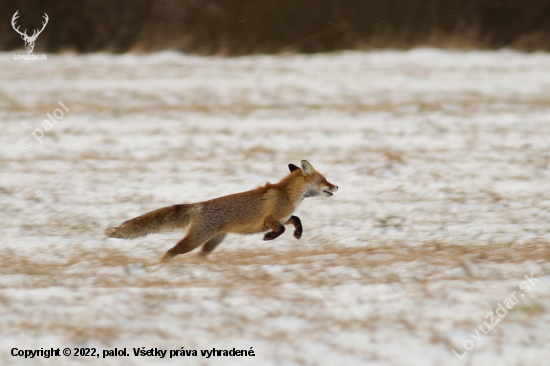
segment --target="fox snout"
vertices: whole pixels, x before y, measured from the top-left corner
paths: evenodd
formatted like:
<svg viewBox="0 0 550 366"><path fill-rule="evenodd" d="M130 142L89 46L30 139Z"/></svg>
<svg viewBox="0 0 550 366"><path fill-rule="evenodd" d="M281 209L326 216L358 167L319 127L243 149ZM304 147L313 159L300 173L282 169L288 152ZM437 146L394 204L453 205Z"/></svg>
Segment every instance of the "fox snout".
<svg viewBox="0 0 550 366"><path fill-rule="evenodd" d="M328 182L325 182L329 185L327 186L322 188L322 193L323 191L324 196L328 197L333 196L334 193L338 190L338 186L332 184Z"/></svg>

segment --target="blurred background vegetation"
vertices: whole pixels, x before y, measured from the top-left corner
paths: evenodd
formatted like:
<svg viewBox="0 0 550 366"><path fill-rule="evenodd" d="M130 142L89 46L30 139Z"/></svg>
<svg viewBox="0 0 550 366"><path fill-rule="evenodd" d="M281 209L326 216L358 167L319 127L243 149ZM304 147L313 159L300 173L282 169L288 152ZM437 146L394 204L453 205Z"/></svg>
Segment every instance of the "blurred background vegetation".
<svg viewBox="0 0 550 366"><path fill-rule="evenodd" d="M550 0L113 0L65 0L47 1L25 0L0 0L0 50L22 49L23 45L21 38L11 27L11 18L17 9L21 15L18 20L21 30L40 28L44 11L49 15L49 23L37 41L35 52L53 52L66 51L87 52L104 51L117 53L131 51L145 52L169 49L200 54L238 55L256 53L301 52L309 53L351 49L387 48L407 48L418 46L488 49L507 47L525 51L550 50Z"/></svg>

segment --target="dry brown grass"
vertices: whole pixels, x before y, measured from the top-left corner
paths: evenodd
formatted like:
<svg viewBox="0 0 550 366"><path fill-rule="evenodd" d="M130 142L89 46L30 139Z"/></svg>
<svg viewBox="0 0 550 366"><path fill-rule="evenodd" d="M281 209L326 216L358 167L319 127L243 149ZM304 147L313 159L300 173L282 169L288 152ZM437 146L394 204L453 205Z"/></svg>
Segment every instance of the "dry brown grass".
<svg viewBox="0 0 550 366"><path fill-rule="evenodd" d="M308 284L316 287L331 286L348 283L359 283L363 284L405 282L427 283L433 281L463 279L450 270L461 268L469 280L487 280L503 277L498 268L498 264L519 264L529 261L544 263L550 262L550 244L545 242L533 241L527 244L455 245L434 242L415 246L399 245L387 245L356 247L342 247L327 245L318 248L296 247L290 250L254 250L226 251L220 249L205 260L193 253L177 257L166 265L159 265L160 252L148 258L141 258L135 254L114 248L102 248L91 251L78 248L59 254L58 261L52 262L35 260L32 256L22 255L10 249L4 249L0 253L3 265L0 274L25 276L24 287L75 286L84 283L107 288L128 286L142 288L200 286L216 288L254 288L269 292L275 287L291 281L297 284ZM477 271L477 267L486 267L492 265L492 272ZM415 273L414 277L410 279L406 273Z"/></svg>
<svg viewBox="0 0 550 366"><path fill-rule="evenodd" d="M422 95L409 95L406 101L391 100L391 97L365 100L357 98L356 94L343 95L335 99L326 99L321 103L317 103L300 100L280 101L280 91L273 92L272 96L259 103L251 99L248 91L227 96L211 95L215 90L206 94L200 90L190 90L183 100L176 104L168 104L155 94L131 92L131 98L134 102L113 104L110 99L89 91L83 91L79 99L66 102L81 113L102 115L109 112L111 118L118 118L122 116L134 116L141 117L145 115L163 116L168 118L188 113L196 113L213 116L230 116L246 117L262 111L269 111L273 113L291 113L295 115L297 110L318 113L325 111L342 112L352 115L363 113L390 112L397 116L408 116L412 114L423 114L435 112L441 112L449 116L467 116L479 112L491 112L501 114L518 110L518 108L531 111L546 111L550 106L550 98L543 96L533 96L522 98L482 95L472 92L463 92L460 96L450 95L443 95L427 101ZM17 114L30 119L42 120L45 115L36 113L37 110L49 110L54 102L43 102L43 106L9 104L3 113ZM48 133L49 138L58 134L81 136L86 136L90 130L79 126L62 125ZM164 134L165 130L153 128L146 133L151 135ZM304 93L290 86L287 93L299 95ZM204 130L200 128L196 131L187 131L192 133ZM243 70L232 70L238 74ZM116 110L116 113L107 111ZM152 98L155 102L151 103Z"/></svg>

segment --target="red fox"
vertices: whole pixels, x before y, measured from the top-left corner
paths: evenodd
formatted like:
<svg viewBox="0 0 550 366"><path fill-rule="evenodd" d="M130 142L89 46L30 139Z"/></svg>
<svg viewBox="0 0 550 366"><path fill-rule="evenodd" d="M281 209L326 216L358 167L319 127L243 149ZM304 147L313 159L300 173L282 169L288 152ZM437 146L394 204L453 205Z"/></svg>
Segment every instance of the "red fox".
<svg viewBox="0 0 550 366"><path fill-rule="evenodd" d="M318 196L330 197L338 190L338 186L329 183L323 175L317 172L309 162L301 160L301 168L289 163L290 173L279 182L275 184L268 183L264 186L248 191L192 204L180 204L159 209L125 222L120 226L107 229L106 235L113 238L131 239L153 233L190 226L187 235L165 254L161 261L165 262L177 255L189 252L204 243L200 254L204 256L213 251L222 241L228 233L249 234L264 232L270 229L264 236L263 240L273 240L285 231L284 225L292 224L295 228L294 237L298 240L302 234L302 226L299 218L292 215L304 198Z"/></svg>

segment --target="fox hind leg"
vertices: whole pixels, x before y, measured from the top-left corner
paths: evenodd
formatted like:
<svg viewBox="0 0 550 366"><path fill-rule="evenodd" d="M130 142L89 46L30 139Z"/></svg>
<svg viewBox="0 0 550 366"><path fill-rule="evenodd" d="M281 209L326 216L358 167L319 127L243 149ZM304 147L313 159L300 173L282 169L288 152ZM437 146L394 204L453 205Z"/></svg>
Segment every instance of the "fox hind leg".
<svg viewBox="0 0 550 366"><path fill-rule="evenodd" d="M166 262L170 260L177 255L186 253L191 251L215 236L216 234L197 233L192 227L186 236L175 245L174 247L167 251L161 260L161 262Z"/></svg>
<svg viewBox="0 0 550 366"><path fill-rule="evenodd" d="M294 236L296 239L300 239L301 236L303 231L301 220L300 221L299 217L292 215L284 224L284 225L288 225L291 224L295 227Z"/></svg>
<svg viewBox="0 0 550 366"><path fill-rule="evenodd" d="M210 253L223 241L227 234L223 233L215 236L208 241L204 244L200 253L201 257L205 257Z"/></svg>

